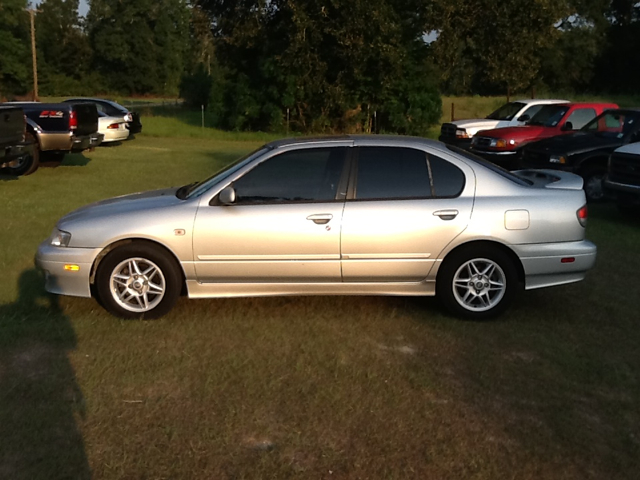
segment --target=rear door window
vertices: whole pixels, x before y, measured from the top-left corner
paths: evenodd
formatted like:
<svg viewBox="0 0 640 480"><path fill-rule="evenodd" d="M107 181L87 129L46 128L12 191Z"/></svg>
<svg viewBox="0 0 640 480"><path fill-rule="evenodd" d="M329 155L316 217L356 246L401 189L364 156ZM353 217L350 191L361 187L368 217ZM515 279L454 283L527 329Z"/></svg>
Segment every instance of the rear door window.
<svg viewBox="0 0 640 480"><path fill-rule="evenodd" d="M358 153L357 171L353 197L358 200L406 199L454 197L459 195L464 187L464 175L458 167L444 160L417 149L390 147L360 147Z"/></svg>

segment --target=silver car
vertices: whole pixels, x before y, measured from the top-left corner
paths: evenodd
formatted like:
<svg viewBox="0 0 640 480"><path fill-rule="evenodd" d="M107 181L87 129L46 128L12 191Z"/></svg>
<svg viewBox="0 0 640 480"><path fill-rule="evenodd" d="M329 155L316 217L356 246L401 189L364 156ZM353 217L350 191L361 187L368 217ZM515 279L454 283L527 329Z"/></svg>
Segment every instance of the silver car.
<svg viewBox="0 0 640 480"><path fill-rule="evenodd" d="M381 136L347 136L326 138L289 139L270 143L199 183L100 201L62 217L50 237L39 246L36 263L45 273L48 292L85 297L96 296L109 313L126 318L154 318L167 314L182 291L192 298L286 295L386 295L439 296L444 305L456 315L480 319L501 314L521 287L532 289L580 281L595 263L596 247L584 238L587 212L581 177L567 172L536 170L511 173L453 147L421 138Z"/></svg>

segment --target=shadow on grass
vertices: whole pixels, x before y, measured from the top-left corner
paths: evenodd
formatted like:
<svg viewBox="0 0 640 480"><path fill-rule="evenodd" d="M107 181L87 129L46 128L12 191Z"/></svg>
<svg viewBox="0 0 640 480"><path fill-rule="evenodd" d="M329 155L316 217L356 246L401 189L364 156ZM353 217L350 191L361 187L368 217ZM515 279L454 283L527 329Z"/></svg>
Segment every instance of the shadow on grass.
<svg viewBox="0 0 640 480"><path fill-rule="evenodd" d="M18 177L13 175L9 175L4 173L0 173L0 182L3 181L11 181L18 180Z"/></svg>
<svg viewBox="0 0 640 480"><path fill-rule="evenodd" d="M57 298L46 293L43 289L43 278L34 268L23 272L19 279L19 297L16 302L0 306L0 477L15 480L64 478L87 479L91 476L85 452L82 436L76 423L76 416L84 416L84 402L82 393L75 381L75 373L66 354L76 346L76 337L69 320L58 305Z"/></svg>

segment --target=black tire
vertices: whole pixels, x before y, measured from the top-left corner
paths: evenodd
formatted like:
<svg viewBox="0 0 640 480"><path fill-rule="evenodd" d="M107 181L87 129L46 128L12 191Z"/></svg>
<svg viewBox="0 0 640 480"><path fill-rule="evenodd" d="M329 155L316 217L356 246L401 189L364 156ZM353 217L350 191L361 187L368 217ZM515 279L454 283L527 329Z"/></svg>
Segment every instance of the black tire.
<svg viewBox="0 0 640 480"><path fill-rule="evenodd" d="M590 167L580 174L582 175L584 182L584 188L587 199L590 202L601 202L605 199L603 187L603 181L606 174L606 169L603 167Z"/></svg>
<svg viewBox="0 0 640 480"><path fill-rule="evenodd" d="M39 145L35 137L32 133L28 132L25 135L25 140L34 144L33 152L32 155L26 155L19 160L15 166L11 167L6 167L3 169L6 174L17 176L24 176L32 174L38 169L39 165L40 154Z"/></svg>
<svg viewBox="0 0 640 480"><path fill-rule="evenodd" d="M98 266L95 281L95 290L99 303L114 316L127 319L156 319L168 313L175 303L182 289L182 276L177 262L170 254L160 247L146 242L134 242L118 247L107 254ZM120 279L113 278L116 274L121 275Z"/></svg>
<svg viewBox="0 0 640 480"><path fill-rule="evenodd" d="M518 280L517 271L512 259L505 253L495 247L487 246L471 246L457 251L445 258L437 277L436 288L437 296L447 309L455 316L476 320L481 320L495 317L503 313L513 300L521 286Z"/></svg>

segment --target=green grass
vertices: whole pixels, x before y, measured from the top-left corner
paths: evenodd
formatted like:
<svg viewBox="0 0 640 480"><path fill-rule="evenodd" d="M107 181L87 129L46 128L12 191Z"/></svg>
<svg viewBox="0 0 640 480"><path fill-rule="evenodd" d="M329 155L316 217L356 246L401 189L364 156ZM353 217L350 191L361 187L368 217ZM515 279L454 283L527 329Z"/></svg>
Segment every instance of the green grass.
<svg viewBox="0 0 640 480"><path fill-rule="evenodd" d="M143 119L146 133L123 145L70 156L58 168L42 168L33 175L15 180L0 177L0 268L0 478L21 479L102 478L248 479L295 478L636 479L640 452L640 337L636 273L640 268L640 224L623 219L610 204L592 207L587 236L599 246L598 264L583 283L523 293L503 318L483 324L456 320L444 314L434 299L379 297L310 297L198 300L181 299L171 313L159 321L120 321L108 315L94 300L47 295L33 266L33 254L60 216L91 201L134 191L189 183L261 144L261 134L252 141L197 134L185 121ZM163 127L175 133L173 137L156 136Z"/></svg>

